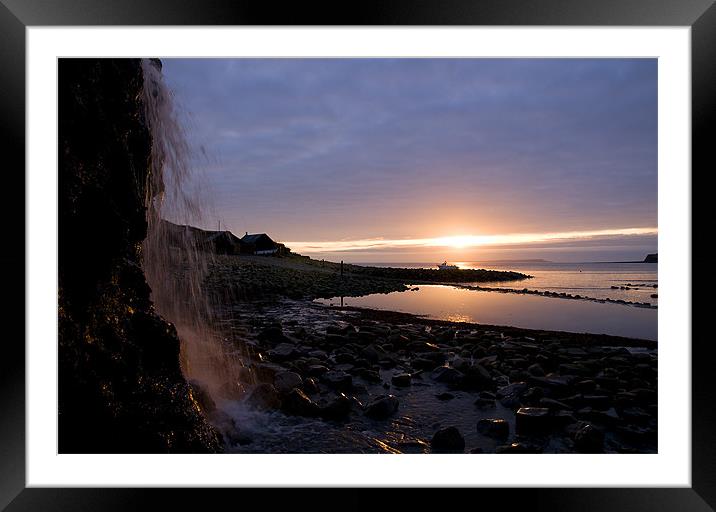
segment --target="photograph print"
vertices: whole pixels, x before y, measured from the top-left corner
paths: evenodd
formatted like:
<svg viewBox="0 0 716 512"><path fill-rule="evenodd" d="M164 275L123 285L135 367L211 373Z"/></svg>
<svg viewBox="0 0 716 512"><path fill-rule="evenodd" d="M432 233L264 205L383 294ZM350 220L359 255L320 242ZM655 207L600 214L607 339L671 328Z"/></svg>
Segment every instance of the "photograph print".
<svg viewBox="0 0 716 512"><path fill-rule="evenodd" d="M657 178L657 58L216 58L58 59L59 140L58 417L59 453L347 453L362 454L657 453L658 273Z"/></svg>

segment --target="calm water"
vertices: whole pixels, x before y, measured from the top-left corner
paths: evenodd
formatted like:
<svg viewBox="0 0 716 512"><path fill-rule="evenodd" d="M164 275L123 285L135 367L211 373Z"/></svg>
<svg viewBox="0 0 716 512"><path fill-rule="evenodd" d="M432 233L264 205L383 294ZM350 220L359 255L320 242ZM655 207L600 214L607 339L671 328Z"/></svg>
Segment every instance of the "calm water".
<svg viewBox="0 0 716 512"><path fill-rule="evenodd" d="M474 269L512 270L534 276L529 280L507 282L469 283L492 287L538 290L566 293L600 299L608 298L633 302L648 302L654 305L658 305L658 299L650 296L658 293L658 288L653 287L658 284L657 263L566 263L532 262L497 263L483 262L452 262L461 268ZM416 267L435 268L435 263L403 263L377 264L373 266ZM634 285L630 290L612 289L612 286L621 287L628 284Z"/></svg>
<svg viewBox="0 0 716 512"><path fill-rule="evenodd" d="M469 290L437 285L420 285L417 291L396 292L385 294L373 294L360 297L344 298L344 305L418 314L437 319L537 329L606 334L653 340L657 340L657 310L632 306L507 293ZM340 298L316 300L320 303L340 305Z"/></svg>

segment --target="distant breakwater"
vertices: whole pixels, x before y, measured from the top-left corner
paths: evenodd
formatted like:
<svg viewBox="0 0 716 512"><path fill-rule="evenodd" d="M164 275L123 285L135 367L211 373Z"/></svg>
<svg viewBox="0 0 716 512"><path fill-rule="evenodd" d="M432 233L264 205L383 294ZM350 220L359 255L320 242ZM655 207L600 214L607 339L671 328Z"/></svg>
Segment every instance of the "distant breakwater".
<svg viewBox="0 0 716 512"><path fill-rule="evenodd" d="M601 303L609 303L627 305L644 308L657 309L657 306L647 302L628 301L619 299L604 298L604 299L597 298L563 292L558 292L538 290L533 290L525 288L521 289L494 287L490 287L475 285L464 285L458 284L444 283L442 284L451 285L460 288L479 291L484 291L530 295L535 295L545 297L578 300L583 300Z"/></svg>

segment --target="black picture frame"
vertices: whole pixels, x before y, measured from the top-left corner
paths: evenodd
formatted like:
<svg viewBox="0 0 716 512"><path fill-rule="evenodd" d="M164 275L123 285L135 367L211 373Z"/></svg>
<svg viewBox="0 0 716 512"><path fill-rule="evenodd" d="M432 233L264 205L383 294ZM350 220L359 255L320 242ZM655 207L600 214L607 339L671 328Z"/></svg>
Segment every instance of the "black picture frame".
<svg viewBox="0 0 716 512"><path fill-rule="evenodd" d="M707 193L706 174L716 168L709 130L716 116L716 7L713 0L435 0L363 1L350 4L310 2L280 3L233 0L0 0L0 99L1 109L0 138L4 166L3 185L16 198L1 201L6 240L11 240L0 253L5 275L7 305L2 309L5 327L16 326L17 335L6 333L0 367L0 507L9 510L122 510L143 508L159 498L163 509L186 508L196 496L187 490L87 489L49 489L25 488L25 368L24 325L18 321L25 311L24 274L16 270L25 267L24 225L17 212L24 211L25 132L25 28L48 25L342 25L552 25L691 26L692 120L692 274L706 280L707 242L712 216L697 197ZM714 350L704 325L709 301L700 292L708 285L704 281L692 287L692 488L597 489L482 489L468 497L477 507L488 497L509 505L538 510L714 510L716 506L716 444L715 397L713 381ZM218 493L235 506L259 497L255 492L248 498L245 490L228 490ZM326 500L324 506L367 506L375 501L364 494L356 499ZM419 492L410 495L421 499Z"/></svg>

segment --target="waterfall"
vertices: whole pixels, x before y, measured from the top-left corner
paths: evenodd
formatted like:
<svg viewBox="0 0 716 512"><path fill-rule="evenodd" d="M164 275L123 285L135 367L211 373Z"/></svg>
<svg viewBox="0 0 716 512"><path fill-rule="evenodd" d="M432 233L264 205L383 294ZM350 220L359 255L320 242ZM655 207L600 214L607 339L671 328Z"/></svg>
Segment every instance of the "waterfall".
<svg viewBox="0 0 716 512"><path fill-rule="evenodd" d="M176 112L172 92L165 83L159 59L143 59L145 118L152 136L151 160L145 200L147 212L148 232L142 248L144 269L157 312L175 325L181 344L181 367L187 380L197 382L214 399L237 399L244 391L239 380L243 365L237 348L232 341L223 338L211 308L218 306L205 288L205 280L216 258L204 241L189 226L206 225L207 202L195 185L199 180L185 132Z"/></svg>

